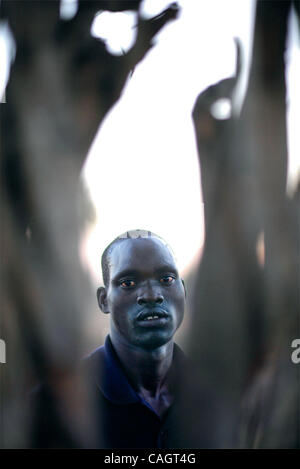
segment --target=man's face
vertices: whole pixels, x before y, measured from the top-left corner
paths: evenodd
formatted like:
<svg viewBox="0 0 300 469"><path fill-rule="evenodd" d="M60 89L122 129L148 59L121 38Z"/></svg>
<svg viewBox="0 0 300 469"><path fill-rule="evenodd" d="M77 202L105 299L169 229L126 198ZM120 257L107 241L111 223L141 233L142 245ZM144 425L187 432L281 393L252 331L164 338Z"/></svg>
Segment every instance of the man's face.
<svg viewBox="0 0 300 469"><path fill-rule="evenodd" d="M111 326L127 343L149 349L158 347L166 343L171 339L183 320L185 301L185 292L182 280L179 276L175 261L170 251L158 238L150 237L148 238L128 239L121 242L114 247L110 257L110 280L107 292L107 310L111 315Z"/></svg>

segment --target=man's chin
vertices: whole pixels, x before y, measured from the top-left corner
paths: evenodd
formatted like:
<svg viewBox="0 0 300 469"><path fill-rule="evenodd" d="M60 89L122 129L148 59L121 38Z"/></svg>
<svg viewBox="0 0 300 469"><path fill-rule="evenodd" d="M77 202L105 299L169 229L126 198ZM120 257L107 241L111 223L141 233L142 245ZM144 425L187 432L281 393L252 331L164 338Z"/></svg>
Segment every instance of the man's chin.
<svg viewBox="0 0 300 469"><path fill-rule="evenodd" d="M149 350L153 350L166 344L172 340L174 334L165 334L151 333L153 334L148 334L143 337L139 337L138 344L140 347Z"/></svg>

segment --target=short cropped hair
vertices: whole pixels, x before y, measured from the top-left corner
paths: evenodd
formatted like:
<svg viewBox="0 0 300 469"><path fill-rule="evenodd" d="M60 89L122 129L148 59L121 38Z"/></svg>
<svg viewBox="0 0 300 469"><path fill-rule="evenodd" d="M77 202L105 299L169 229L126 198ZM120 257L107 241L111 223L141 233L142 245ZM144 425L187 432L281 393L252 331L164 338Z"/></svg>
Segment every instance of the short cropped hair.
<svg viewBox="0 0 300 469"><path fill-rule="evenodd" d="M103 252L101 259L101 264L103 281L106 288L108 287L110 279L110 256L112 252L116 245L122 242L127 239L133 239L153 237L160 239L165 246L170 250L171 254L175 257L174 253L172 249L168 243L164 239L158 235L148 230L137 229L133 230L127 231L126 232L118 236L107 246Z"/></svg>

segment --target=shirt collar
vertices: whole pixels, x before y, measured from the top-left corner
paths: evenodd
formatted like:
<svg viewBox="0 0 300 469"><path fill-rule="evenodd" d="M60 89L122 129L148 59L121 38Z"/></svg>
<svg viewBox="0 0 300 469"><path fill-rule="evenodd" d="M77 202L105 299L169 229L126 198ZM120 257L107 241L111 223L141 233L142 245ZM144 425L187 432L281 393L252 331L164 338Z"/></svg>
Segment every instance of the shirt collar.
<svg viewBox="0 0 300 469"><path fill-rule="evenodd" d="M94 370L94 376L98 387L106 398L113 403L118 405L122 405L140 402L141 399L132 387L125 374L111 342L109 335L107 335L105 341L104 346L98 348L92 355L93 360L95 365ZM176 372L182 370L187 360L185 355L178 345L174 343L172 369Z"/></svg>

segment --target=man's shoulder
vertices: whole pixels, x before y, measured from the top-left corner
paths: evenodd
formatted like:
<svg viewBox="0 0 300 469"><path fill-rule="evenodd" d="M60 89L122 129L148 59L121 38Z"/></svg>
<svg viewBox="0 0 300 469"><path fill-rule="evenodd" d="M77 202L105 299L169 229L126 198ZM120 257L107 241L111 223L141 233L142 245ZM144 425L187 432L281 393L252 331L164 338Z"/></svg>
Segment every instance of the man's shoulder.
<svg viewBox="0 0 300 469"><path fill-rule="evenodd" d="M90 362L104 357L105 349L104 345L102 345L93 350L83 357L83 362Z"/></svg>
<svg viewBox="0 0 300 469"><path fill-rule="evenodd" d="M83 369L92 371L93 370L98 369L104 364L105 360L105 347L106 346L102 345L93 350L83 357L81 362Z"/></svg>

